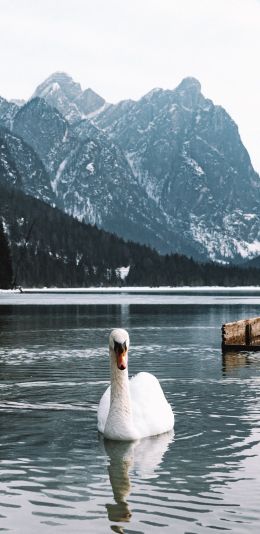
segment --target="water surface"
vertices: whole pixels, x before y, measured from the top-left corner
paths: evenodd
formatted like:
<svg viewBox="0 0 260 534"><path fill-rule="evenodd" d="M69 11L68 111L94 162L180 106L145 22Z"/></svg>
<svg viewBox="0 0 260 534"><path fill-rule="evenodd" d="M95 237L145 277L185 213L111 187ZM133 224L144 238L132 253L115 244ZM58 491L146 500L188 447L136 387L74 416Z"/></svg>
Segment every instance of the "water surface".
<svg viewBox="0 0 260 534"><path fill-rule="evenodd" d="M93 304L71 305L68 295L49 304L35 305L37 297L30 305L0 305L0 531L19 534L102 533L106 532L199 534L226 531L238 533L259 532L260 520L260 479L259 466L260 444L259 412L260 408L260 354L228 354L223 359L220 348L220 328L222 323L260 314L260 296L240 295L205 296L188 295L183 299L169 303L169 296L152 296L138 296L138 304L125 294L121 305L119 296L110 296L108 301L92 296ZM109 383L108 334L114 326L128 328L131 342L129 361L130 375L144 369L157 376L175 413L175 432L129 444L105 442L96 430L96 412L99 399Z"/></svg>

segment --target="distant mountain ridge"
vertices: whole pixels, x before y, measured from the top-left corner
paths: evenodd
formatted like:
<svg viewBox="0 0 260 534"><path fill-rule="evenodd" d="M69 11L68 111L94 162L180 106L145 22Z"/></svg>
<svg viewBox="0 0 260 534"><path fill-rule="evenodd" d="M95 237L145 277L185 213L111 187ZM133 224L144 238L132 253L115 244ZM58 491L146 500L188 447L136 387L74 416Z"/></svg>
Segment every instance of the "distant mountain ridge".
<svg viewBox="0 0 260 534"><path fill-rule="evenodd" d="M251 165L249 156L241 141L237 127L224 109L202 95L200 83L194 78L186 78L173 90L154 89L138 101L128 100L112 106L90 89L82 91L81 86L65 73L54 73L37 88L32 99L22 106L0 99L0 124L12 130L12 135L24 140L43 162L51 194L43 199L80 219L115 233L125 238L148 244L161 252L179 252L200 259L209 259L222 262L238 261L260 254L260 178ZM30 170L23 184L23 190L28 193L31 187Z"/></svg>

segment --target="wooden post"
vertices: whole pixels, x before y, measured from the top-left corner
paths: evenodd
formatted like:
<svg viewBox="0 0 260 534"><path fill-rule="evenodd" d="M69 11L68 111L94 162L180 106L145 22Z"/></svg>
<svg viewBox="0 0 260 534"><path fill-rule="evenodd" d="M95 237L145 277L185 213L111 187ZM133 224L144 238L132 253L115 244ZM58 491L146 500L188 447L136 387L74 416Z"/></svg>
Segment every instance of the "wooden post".
<svg viewBox="0 0 260 534"><path fill-rule="evenodd" d="M222 325L222 347L223 351L260 350L260 317L250 319L242 320L235 322Z"/></svg>
<svg viewBox="0 0 260 534"><path fill-rule="evenodd" d="M246 323L245 328L245 345L251 345L251 327L250 323Z"/></svg>

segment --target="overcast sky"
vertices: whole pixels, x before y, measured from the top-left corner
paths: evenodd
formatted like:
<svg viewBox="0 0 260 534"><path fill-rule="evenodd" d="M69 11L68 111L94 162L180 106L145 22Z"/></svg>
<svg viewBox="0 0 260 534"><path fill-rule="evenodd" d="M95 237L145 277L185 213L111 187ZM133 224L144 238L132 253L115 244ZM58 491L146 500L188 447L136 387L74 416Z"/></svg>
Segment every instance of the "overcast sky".
<svg viewBox="0 0 260 534"><path fill-rule="evenodd" d="M241 137L250 154L255 170L260 171L260 0L0 0L0 62L1 66L0 95L6 98L29 98L38 84L55 71L65 71L81 84L83 89L90 87L110 102L131 98L137 99L155 87L174 89L185 76L192 76L200 79L203 94L225 108L238 125Z"/></svg>

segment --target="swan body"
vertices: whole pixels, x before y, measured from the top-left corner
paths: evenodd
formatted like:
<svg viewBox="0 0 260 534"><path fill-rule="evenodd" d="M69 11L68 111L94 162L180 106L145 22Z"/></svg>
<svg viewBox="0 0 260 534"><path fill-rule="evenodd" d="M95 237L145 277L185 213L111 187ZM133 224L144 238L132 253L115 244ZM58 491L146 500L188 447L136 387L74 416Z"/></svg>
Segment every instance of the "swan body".
<svg viewBox="0 0 260 534"><path fill-rule="evenodd" d="M129 336L125 329L116 329L111 332L109 340L111 383L101 398L98 409L98 429L106 438L111 439L125 441L130 441L160 434L170 431L174 425L174 415L170 406L165 397L161 387L158 381L152 374L145 372L140 372L130 380L128 377L127 360L129 344Z"/></svg>

